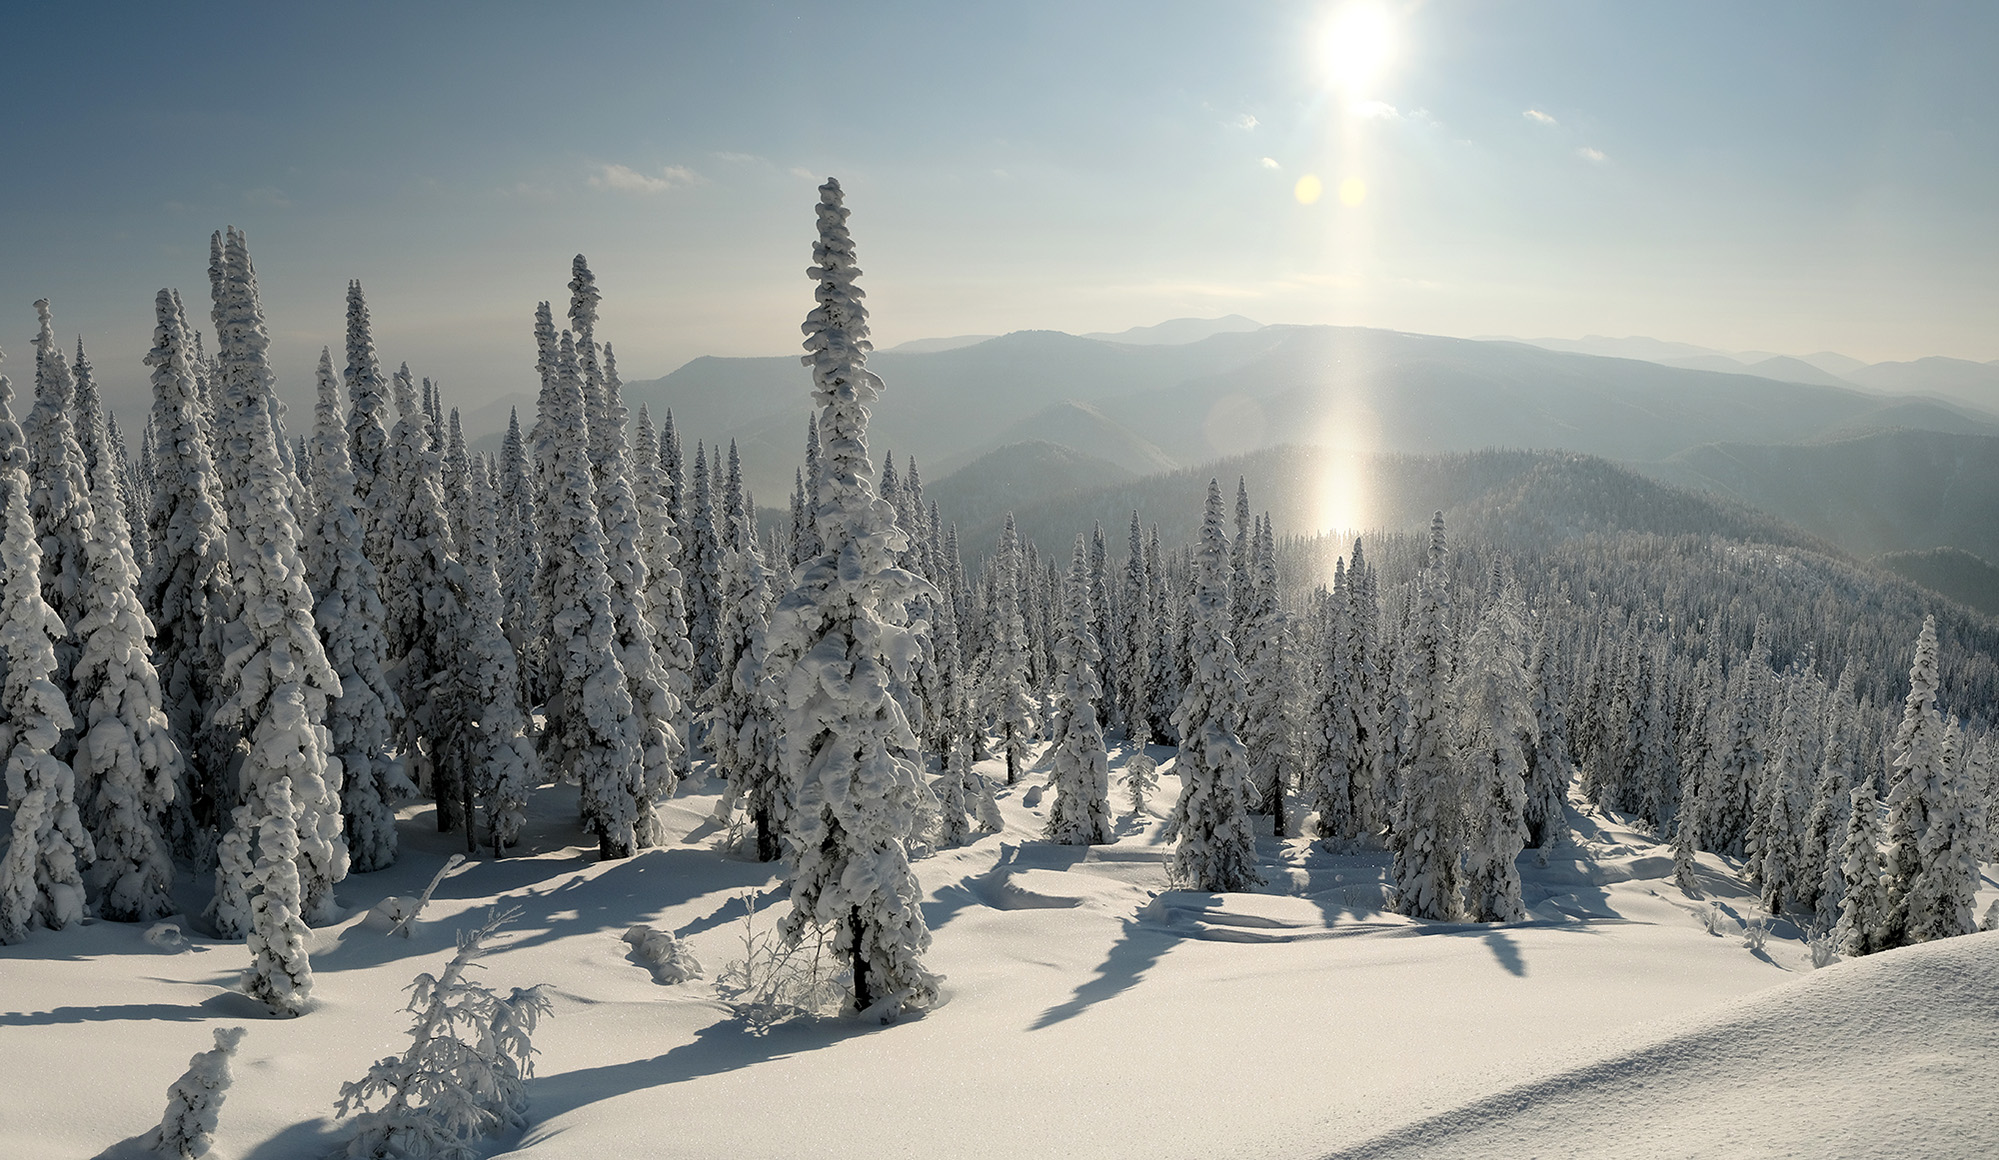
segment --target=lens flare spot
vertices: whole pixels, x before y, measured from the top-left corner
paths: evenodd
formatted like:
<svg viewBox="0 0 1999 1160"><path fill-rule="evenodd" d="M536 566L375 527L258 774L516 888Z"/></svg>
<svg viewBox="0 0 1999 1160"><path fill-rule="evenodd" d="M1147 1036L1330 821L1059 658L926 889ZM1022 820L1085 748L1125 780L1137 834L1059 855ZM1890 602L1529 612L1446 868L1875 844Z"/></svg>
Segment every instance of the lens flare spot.
<svg viewBox="0 0 1999 1160"><path fill-rule="evenodd" d="M1306 174L1298 179L1294 186L1294 197L1301 205L1311 205L1319 200L1323 192L1323 181L1315 174Z"/></svg>
<svg viewBox="0 0 1999 1160"><path fill-rule="evenodd" d="M1357 207L1365 201L1368 191L1366 183L1360 177L1347 177L1339 185L1336 193L1341 204L1348 207Z"/></svg>

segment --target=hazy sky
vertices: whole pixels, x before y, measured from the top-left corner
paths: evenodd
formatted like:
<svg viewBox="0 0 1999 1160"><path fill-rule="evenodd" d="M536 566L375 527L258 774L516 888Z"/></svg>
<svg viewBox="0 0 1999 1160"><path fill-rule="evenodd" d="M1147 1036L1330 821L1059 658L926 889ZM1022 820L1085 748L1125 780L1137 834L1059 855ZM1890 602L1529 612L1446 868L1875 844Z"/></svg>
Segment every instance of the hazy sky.
<svg viewBox="0 0 1999 1160"><path fill-rule="evenodd" d="M1077 332L1237 312L1268 322L1341 322L1456 335L1644 334L1731 349L1838 350L1870 361L1933 354L1999 359L1999 5L1469 2L1383 3L1375 24L1335 3L840 4L818 3L169 5L10 4L0 48L0 95L10 115L0 196L0 341L16 384L32 380L33 298L50 296L64 338L83 334L122 411L135 412L156 289L178 285L206 323L206 238L226 223L248 230L287 395L302 400L321 343L338 344L346 279L365 281L384 358L440 378L456 403L532 388L531 314L538 299L564 297L570 255L588 253L605 294L602 326L628 379L654 377L699 354L778 354L798 349L816 182L837 174L847 189L879 346L925 336L1049 327Z"/></svg>

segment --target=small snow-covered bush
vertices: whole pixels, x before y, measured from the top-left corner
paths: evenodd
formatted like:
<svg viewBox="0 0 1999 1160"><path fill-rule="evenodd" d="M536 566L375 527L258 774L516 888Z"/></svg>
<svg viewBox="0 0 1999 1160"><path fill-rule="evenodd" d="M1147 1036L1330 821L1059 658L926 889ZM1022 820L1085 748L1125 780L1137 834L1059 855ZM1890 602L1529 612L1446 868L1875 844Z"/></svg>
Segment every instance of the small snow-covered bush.
<svg viewBox="0 0 1999 1160"><path fill-rule="evenodd" d="M498 1129L524 1126L525 1082L532 1072L530 1037L539 1018L552 1010L540 986L513 990L507 997L464 979L465 971L487 952L486 941L519 910L492 914L481 927L458 933L458 950L439 977L421 973L411 984L408 1010L417 1015L410 1047L401 1055L381 1059L358 1081L343 1084L336 1107L342 1117L356 1111L357 1132L344 1154L352 1160L388 1160L407 1157L441 1160L473 1160L480 1138ZM382 1106L367 1110L367 1103L382 1097Z"/></svg>
<svg viewBox="0 0 1999 1160"><path fill-rule="evenodd" d="M232 1080L229 1063L246 1031L242 1027L213 1029L215 1048L193 1055L189 1069L169 1088L167 1108L160 1124L143 1137L143 1146L158 1155L179 1160L196 1160L209 1154L218 1114Z"/></svg>
<svg viewBox="0 0 1999 1160"><path fill-rule="evenodd" d="M825 931L788 945L777 929L756 930L754 895L744 894L746 910L742 934L743 956L728 963L714 982L717 993L758 1034L785 1020L802 1016L819 1016L837 1012L845 1001L845 989L834 969Z"/></svg>
<svg viewBox="0 0 1999 1160"><path fill-rule="evenodd" d="M179 924L169 921L162 921L154 924L145 931L142 937L148 944L164 952L177 954L189 950L190 946Z"/></svg>
<svg viewBox="0 0 1999 1160"><path fill-rule="evenodd" d="M634 925L625 932L621 939L632 946L631 955L633 960L649 967L655 981L663 985L677 984L703 975L703 967L685 943L673 934L644 925Z"/></svg>
<svg viewBox="0 0 1999 1160"><path fill-rule="evenodd" d="M1808 942L1813 969L1821 969L1839 961L1836 941L1831 932L1827 931L1813 935Z"/></svg>
<svg viewBox="0 0 1999 1160"><path fill-rule="evenodd" d="M1760 953L1764 951L1768 935L1768 927L1764 919L1759 918L1749 921L1745 927L1743 945L1753 953Z"/></svg>
<svg viewBox="0 0 1999 1160"><path fill-rule="evenodd" d="M1995 900L1988 908L1980 923L1979 930L1984 931L1991 931L1999 928L1999 898Z"/></svg>
<svg viewBox="0 0 1999 1160"><path fill-rule="evenodd" d="M374 914L391 923L388 933L409 937L424 908L443 879L458 866L466 862L465 855L453 853L435 874L419 898L412 900L393 895L383 899L374 909Z"/></svg>
<svg viewBox="0 0 1999 1160"><path fill-rule="evenodd" d="M1728 921L1728 917L1719 905L1711 903L1702 910L1702 916L1707 933L1716 937L1723 937L1725 932L1725 925Z"/></svg>

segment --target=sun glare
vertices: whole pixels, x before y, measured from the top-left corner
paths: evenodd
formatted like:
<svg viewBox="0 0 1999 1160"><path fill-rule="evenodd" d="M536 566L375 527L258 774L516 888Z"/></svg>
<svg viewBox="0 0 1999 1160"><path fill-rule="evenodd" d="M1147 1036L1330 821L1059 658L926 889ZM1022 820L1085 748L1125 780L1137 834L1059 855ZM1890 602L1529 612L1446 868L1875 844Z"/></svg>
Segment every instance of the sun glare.
<svg viewBox="0 0 1999 1160"><path fill-rule="evenodd" d="M1380 78L1394 54L1394 37L1388 12L1379 4L1363 0L1356 0L1339 11L1329 26L1322 44L1322 59L1328 84L1342 90L1348 98L1366 97L1368 88Z"/></svg>
<svg viewBox="0 0 1999 1160"><path fill-rule="evenodd" d="M1322 179L1313 174L1307 174L1298 179L1294 186L1294 197L1301 205L1311 205L1318 201L1323 191Z"/></svg>

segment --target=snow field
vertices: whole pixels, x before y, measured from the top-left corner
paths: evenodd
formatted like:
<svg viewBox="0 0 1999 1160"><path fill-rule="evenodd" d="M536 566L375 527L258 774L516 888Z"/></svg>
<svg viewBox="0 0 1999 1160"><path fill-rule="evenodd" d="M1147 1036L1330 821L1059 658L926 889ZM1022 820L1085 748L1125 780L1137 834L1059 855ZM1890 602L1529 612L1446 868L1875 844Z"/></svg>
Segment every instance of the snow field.
<svg viewBox="0 0 1999 1160"><path fill-rule="evenodd" d="M1598 813L1570 811L1579 840L1538 867L1533 851L1520 858L1529 921L1491 926L1418 922L1379 908L1387 854L1326 855L1306 839L1257 839L1265 894L1168 891L1157 817L1141 828L1121 813L1116 845L1067 848L1037 839L1053 796L1031 811L1022 800L1045 776L1045 754L1001 800L1007 831L916 862L935 942L925 964L945 976L943 1005L885 1028L842 1017L794 1022L757 1036L717 999L711 980L741 949L745 893L756 895L760 931L784 913L774 868L716 848L715 779L697 777L662 812L671 843L622 862L597 862L571 787L541 787L531 799L519 857L462 866L442 882L410 939L388 938L366 914L384 896L416 897L461 839L436 833L428 806L404 810L399 864L341 884L342 921L312 932L316 1010L281 1021L230 990L248 958L242 946L193 935L178 955L145 941L146 925L95 922L0 951L0 1156L91 1157L157 1123L168 1086L220 1026L248 1026L216 1135L218 1154L240 1160L317 1159L346 1137L331 1108L340 1083L407 1045L403 987L451 956L453 933L497 905L522 907L476 980L498 989L548 982L556 1013L539 1028L526 1131L492 1141L494 1154L538 1159L649 1156L1316 1156L1353 1148L1366 1155L1671 1154L1847 1154L1844 1141L1905 1141L1917 1154L1963 1155L1966 1141L1999 1141L1991 1116L1995 935L1952 940L1812 973L1804 945L1779 923L1761 955L1744 948L1741 921L1762 913L1727 861L1700 855L1701 900L1672 886L1670 850ZM663 987L621 937L639 923L678 934L707 969L703 978ZM1179 790L1167 747L1154 748L1163 765L1156 811ZM197 910L206 884L183 882L179 903ZM1706 929L1710 901L1723 906L1719 938Z"/></svg>

